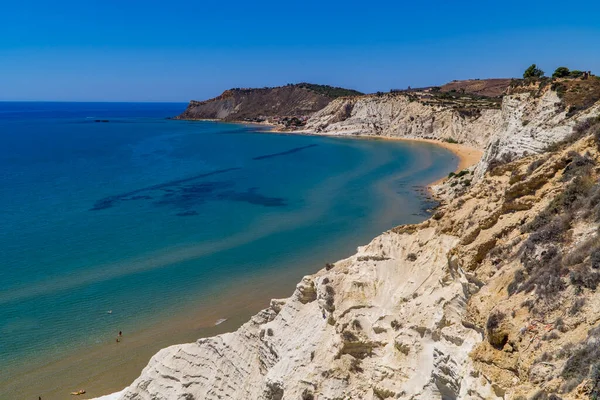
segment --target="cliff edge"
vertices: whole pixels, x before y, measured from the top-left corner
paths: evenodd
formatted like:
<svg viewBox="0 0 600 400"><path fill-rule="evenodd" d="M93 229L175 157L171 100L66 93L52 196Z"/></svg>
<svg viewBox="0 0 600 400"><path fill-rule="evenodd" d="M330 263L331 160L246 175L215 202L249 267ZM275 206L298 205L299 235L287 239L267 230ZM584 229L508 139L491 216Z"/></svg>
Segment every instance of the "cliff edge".
<svg viewBox="0 0 600 400"><path fill-rule="evenodd" d="M291 297L274 301L235 332L167 348L156 354L137 380L119 396L123 399L392 399L584 399L600 396L600 215L600 109L598 98L582 107L571 104L558 85L538 85L534 88L518 87L498 105L461 121L451 108L420 103L405 96L368 96L351 101L342 98L312 118L325 130L352 133L358 129L380 135L411 134L458 138L486 149L487 157L476 168L449 178L440 191L460 187L430 219L418 225L399 226L379 236L351 257L326 266L316 274L304 277ZM345 118L333 122L331 115L345 109L343 104L353 104ZM416 129L416 120L427 121L434 131ZM504 158L507 149L523 149L518 143L530 143L526 149ZM386 128L375 131L365 120Z"/></svg>

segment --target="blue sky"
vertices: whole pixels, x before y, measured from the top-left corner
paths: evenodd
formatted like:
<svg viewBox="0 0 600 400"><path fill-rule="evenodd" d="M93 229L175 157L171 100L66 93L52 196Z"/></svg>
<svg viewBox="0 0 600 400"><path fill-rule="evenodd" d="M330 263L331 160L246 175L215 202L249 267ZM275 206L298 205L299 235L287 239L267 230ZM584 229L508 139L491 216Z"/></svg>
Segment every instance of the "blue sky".
<svg viewBox="0 0 600 400"><path fill-rule="evenodd" d="M0 7L0 100L121 101L183 101L213 97L229 87L263 87L303 81L348 87L367 92L439 84L454 79L519 76L528 65L535 62L549 74L559 65L600 72L600 2L584 1L577 2L457 1L312 1L295 2L277 1L152 1L123 0L85 1L7 1Z"/></svg>

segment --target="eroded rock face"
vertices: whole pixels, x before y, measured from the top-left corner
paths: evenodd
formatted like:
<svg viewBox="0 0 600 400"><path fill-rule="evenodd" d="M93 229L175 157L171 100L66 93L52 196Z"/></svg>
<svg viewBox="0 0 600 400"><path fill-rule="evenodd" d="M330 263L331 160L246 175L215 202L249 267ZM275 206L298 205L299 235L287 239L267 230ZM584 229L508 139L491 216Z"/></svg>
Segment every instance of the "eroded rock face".
<svg viewBox="0 0 600 400"><path fill-rule="evenodd" d="M379 96L375 95L336 99L323 109L313 115L307 122L306 130L310 132L339 135L367 135L389 137L418 138L425 138L453 140L478 148L484 148L490 137L501 123L501 111L497 109L480 109L472 113L462 113L450 107L439 104L431 105L425 102L412 100L408 95L387 95Z"/></svg>
<svg viewBox="0 0 600 400"><path fill-rule="evenodd" d="M439 219L441 232L464 238L452 251L469 282L474 284L467 306L467 321L483 331L483 340L474 347L470 354L472 374L492 383L492 392L505 398L530 398L539 393L538 398L588 399L599 383L591 372L600 366L600 355L591 344L600 335L599 324L600 296L595 288L600 280L592 265L592 260L600 242L598 231L599 214L590 210L595 201L589 202L600 188L597 183L600 158L597 141L590 135L555 152L526 157L498 168L494 174L488 174L467 193L453 200L442 209L444 216Z"/></svg>
<svg viewBox="0 0 600 400"><path fill-rule="evenodd" d="M491 140L487 143L484 155L476 170L476 177L480 178L494 162L502 164L528 155L543 153L549 146L562 140L573 132L573 128L578 122L598 114L600 108L599 104L569 118L556 92L547 88L542 94L537 96L531 93L523 93L505 96L503 100L501 114L501 123L496 128Z"/></svg>
<svg viewBox="0 0 600 400"><path fill-rule="evenodd" d="M200 340L195 343L170 347L159 352L121 398L128 399L215 399L219 398L296 399L313 394L316 398L331 399L348 397L369 399L404 396L422 399L457 397L463 388L469 350L482 339L481 333L462 324L466 311L468 281L460 270L453 268L449 262L448 253L459 241L457 236L436 233L435 227L415 226L415 233L387 232L360 249L355 256L339 262L332 268L303 279L293 296L283 301L276 301L235 332ZM407 254L417 255L413 261L407 261Z"/></svg>

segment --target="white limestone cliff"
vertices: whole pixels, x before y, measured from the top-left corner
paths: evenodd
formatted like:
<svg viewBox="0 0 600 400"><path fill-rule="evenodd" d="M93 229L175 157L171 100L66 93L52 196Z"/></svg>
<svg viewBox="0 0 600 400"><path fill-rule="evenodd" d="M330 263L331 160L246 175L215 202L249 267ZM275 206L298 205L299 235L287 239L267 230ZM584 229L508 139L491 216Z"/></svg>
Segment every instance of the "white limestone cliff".
<svg viewBox="0 0 600 400"><path fill-rule="evenodd" d="M235 332L199 340L195 343L169 347L155 355L139 377L126 391L121 399L272 399L411 398L416 399L455 398L470 387L468 352L482 337L481 332L463 325L470 284L447 252L459 242L456 236L436 234L436 230L425 225L412 232L386 232L361 249L353 256L302 280L291 298L272 301L270 307L262 311ZM476 389L489 399L490 388L484 385Z"/></svg>
<svg viewBox="0 0 600 400"><path fill-rule="evenodd" d="M577 122L598 114L600 107L599 103L582 112L569 116L566 109L556 91L547 87L537 92L530 90L503 96L500 108L493 108L493 103L483 103L466 99L453 104L432 101L425 97L416 97L406 94L386 94L336 99L309 119L306 128L307 132L331 135L355 135L397 138L450 140L484 150L484 155L475 172L476 179L480 179L493 161L504 162L544 151L550 144L558 142L570 134Z"/></svg>
<svg viewBox="0 0 600 400"><path fill-rule="evenodd" d="M445 105L416 100L408 95L385 94L380 96L374 95L336 99L323 109L314 114L307 122L306 130L310 132L334 135L364 135L390 137L415 138L450 139L478 148L483 148L501 123L501 113L499 109L484 108L459 111Z"/></svg>
<svg viewBox="0 0 600 400"><path fill-rule="evenodd" d="M504 162L528 155L544 152L549 145L559 142L572 133L574 127L578 122L598 114L600 110L600 103L582 112L569 117L556 91L546 89L540 97L530 93L522 93L505 96L502 103L501 116L501 122L496 128L485 148L485 153L477 168L476 175L479 179L494 160Z"/></svg>

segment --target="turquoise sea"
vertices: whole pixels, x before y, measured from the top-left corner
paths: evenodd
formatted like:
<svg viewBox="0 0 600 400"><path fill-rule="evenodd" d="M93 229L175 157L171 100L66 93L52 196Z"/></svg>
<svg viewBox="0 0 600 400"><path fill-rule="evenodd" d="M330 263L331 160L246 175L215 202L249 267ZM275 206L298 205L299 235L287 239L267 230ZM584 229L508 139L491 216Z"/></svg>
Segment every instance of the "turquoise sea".
<svg viewBox="0 0 600 400"><path fill-rule="evenodd" d="M244 291L244 283L270 277L278 287L277 274L286 275L285 290L290 295L296 281L332 261L351 255L358 245L366 244L376 235L399 224L423 221L433 203L424 197L422 187L456 169L458 159L450 152L432 144L267 133L263 127L221 123L166 120L186 109L183 103L0 103L0 367L0 398L8 398L8 381L34 365L44 365L92 347L112 343L119 329L131 335L188 308L202 314L204 304L228 291ZM10 386L10 398L19 398L19 387Z"/></svg>

